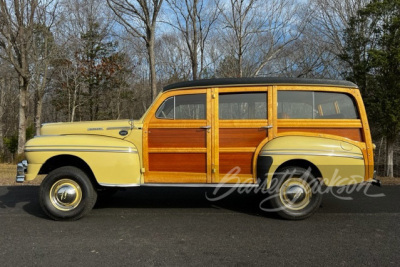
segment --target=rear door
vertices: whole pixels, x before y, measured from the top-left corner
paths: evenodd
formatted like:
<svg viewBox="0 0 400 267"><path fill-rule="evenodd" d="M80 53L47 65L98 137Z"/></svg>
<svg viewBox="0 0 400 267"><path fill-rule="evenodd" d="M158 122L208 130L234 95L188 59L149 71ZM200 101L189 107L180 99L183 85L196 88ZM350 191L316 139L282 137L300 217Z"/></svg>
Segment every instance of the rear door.
<svg viewBox="0 0 400 267"><path fill-rule="evenodd" d="M256 175L255 165L256 150L260 144L267 141L268 136L272 134L272 92L266 85L265 87L225 88L213 89L219 92L215 94L214 104L214 141L215 139L213 154L213 183L256 183Z"/></svg>

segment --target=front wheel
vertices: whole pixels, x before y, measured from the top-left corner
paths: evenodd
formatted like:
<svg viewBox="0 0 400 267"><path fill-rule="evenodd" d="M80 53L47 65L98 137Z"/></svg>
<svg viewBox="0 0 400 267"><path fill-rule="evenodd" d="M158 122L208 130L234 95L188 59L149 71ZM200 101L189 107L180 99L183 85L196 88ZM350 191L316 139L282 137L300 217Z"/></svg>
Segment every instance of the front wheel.
<svg viewBox="0 0 400 267"><path fill-rule="evenodd" d="M282 169L274 176L274 180L271 187L272 190L271 203L273 207L280 216L286 219L295 220L300 220L309 217L315 213L321 204L322 198L320 187L320 183L318 179L314 177L310 170L299 167L287 167Z"/></svg>
<svg viewBox="0 0 400 267"><path fill-rule="evenodd" d="M55 220L78 220L91 210L96 203L97 195L96 191L86 173L78 168L70 166L66 166L54 170L46 176L40 187L40 204L44 212L51 218Z"/></svg>

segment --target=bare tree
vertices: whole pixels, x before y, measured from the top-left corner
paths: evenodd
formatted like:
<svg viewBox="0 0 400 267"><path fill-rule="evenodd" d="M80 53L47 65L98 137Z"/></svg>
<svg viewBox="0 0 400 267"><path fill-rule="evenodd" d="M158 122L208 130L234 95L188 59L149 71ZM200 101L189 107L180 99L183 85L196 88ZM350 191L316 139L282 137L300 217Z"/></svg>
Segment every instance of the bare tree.
<svg viewBox="0 0 400 267"><path fill-rule="evenodd" d="M219 4L218 7L222 15L224 27L227 32L227 43L233 43L233 48L237 61L237 77L243 77L243 58L246 51L252 44L255 37L255 34L261 30L263 23L259 14L257 14L257 8L261 0L229 0L228 4Z"/></svg>
<svg viewBox="0 0 400 267"><path fill-rule="evenodd" d="M35 109L34 114L35 129L36 135L40 135L40 131L42 119L43 100L50 76L50 65L55 56L56 47L53 35L51 31L56 18L57 2L50 1L37 7L37 21L34 30L31 57L32 67L33 65L32 72L31 85L34 89L34 105Z"/></svg>
<svg viewBox="0 0 400 267"><path fill-rule="evenodd" d="M199 63L199 57L200 59L200 75L204 67L205 44L213 25L216 21L219 13L217 7L212 5L216 3L215 1L193 0L187 0L183 1L177 0L167 0L167 1L175 18L167 23L170 25L181 33L186 43L189 53L191 63L192 75L193 80L198 79Z"/></svg>
<svg viewBox="0 0 400 267"><path fill-rule="evenodd" d="M155 53L154 49L155 39L155 34L157 19L163 0L107 0L108 4L118 18L120 22L131 35L142 39L145 43L147 50L150 75L151 93L152 100L157 96L157 86L155 62Z"/></svg>
<svg viewBox="0 0 400 267"><path fill-rule="evenodd" d="M312 10L310 27L314 28L314 33L318 33L318 37L315 38L318 42L327 44L326 48L332 53L336 55L343 53L344 39L344 30L349 26L350 18L355 15L358 10L365 6L368 0L310 0L309 2L310 10Z"/></svg>
<svg viewBox="0 0 400 267"><path fill-rule="evenodd" d="M2 75L1 77L0 75L0 155L3 154L4 144L4 140L3 142L4 135L3 133L4 129L4 125L3 118L5 113L6 99L6 92L8 91L6 88L6 86L11 86L11 82Z"/></svg>
<svg viewBox="0 0 400 267"><path fill-rule="evenodd" d="M35 27L35 18L36 10L39 4L39 0L16 0L12 2L5 0L0 0L0 47L4 50L4 54L1 54L5 60L11 63L18 74L19 80L19 116L18 139L18 147L17 152L19 155L23 154L26 137L27 118L26 118L28 90L31 75L29 67L29 53L32 47L34 27Z"/></svg>
<svg viewBox="0 0 400 267"><path fill-rule="evenodd" d="M258 76L262 70L270 61L278 56L284 49L289 47L290 45L301 37L309 20L308 16L309 12L305 12L302 17L298 15L304 6L298 3L294 0L272 0L270 1L266 1L262 6L262 8L265 19L262 27L257 34L258 45L256 46L260 51L261 56L256 61L255 69L252 74L252 76Z"/></svg>

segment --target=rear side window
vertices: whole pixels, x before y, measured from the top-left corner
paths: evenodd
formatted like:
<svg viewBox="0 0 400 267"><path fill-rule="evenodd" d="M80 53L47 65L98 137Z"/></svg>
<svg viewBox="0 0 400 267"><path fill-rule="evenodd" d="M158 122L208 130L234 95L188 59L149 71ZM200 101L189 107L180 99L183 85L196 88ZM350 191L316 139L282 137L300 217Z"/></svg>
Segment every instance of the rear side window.
<svg viewBox="0 0 400 267"><path fill-rule="evenodd" d="M358 119L359 117L354 99L350 95L343 93L320 92L304 91L278 91L278 119Z"/></svg>

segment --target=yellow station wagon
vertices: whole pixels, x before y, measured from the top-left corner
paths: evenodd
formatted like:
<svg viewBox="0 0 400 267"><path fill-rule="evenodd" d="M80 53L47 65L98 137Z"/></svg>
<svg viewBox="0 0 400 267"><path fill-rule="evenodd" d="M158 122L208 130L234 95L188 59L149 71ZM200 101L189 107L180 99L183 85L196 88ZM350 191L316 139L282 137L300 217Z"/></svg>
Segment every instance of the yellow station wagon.
<svg viewBox="0 0 400 267"><path fill-rule="evenodd" d="M140 120L106 121L46 124L42 126L41 135L28 141L25 147L26 160L18 164L17 182L33 180L39 174L47 174L40 187L40 203L46 214L57 220L77 220L93 208L98 192L115 187L127 187L147 185L217 187L261 187L270 190L272 205L282 217L290 219L303 219L313 214L318 209L322 198L320 186L340 186L368 182L379 183L374 179L373 148L366 113L360 93L356 85L347 81L283 78L227 78L184 82L166 86Z"/></svg>

